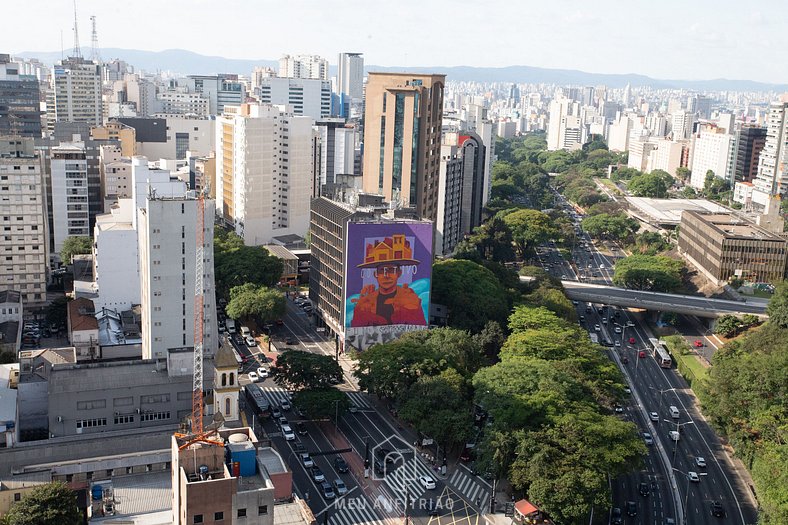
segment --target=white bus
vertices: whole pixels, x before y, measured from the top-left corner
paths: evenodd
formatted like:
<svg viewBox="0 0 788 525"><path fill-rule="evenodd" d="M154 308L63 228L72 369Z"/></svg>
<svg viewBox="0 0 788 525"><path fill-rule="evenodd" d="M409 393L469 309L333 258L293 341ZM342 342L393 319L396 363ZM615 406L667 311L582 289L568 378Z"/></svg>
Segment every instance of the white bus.
<svg viewBox="0 0 788 525"><path fill-rule="evenodd" d="M671 368L672 364L672 360L666 346L661 341L658 346L655 347L655 351L654 356L658 363L662 368Z"/></svg>

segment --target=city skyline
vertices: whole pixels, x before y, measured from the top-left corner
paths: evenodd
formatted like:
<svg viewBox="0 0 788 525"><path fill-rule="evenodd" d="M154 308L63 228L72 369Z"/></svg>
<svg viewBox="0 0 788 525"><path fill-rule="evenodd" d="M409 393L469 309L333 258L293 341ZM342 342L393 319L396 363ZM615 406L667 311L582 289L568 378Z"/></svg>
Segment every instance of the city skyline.
<svg viewBox="0 0 788 525"><path fill-rule="evenodd" d="M744 14L730 1L711 3L704 2L685 5L677 1L662 2L659 13L634 4L622 9L612 0L597 3L593 12L565 1L542 5L517 6L495 0L481 6L462 0L458 2L432 2L425 5L406 0L396 6L403 17L379 16L382 12L356 0L334 4L309 1L292 4L277 4L275 14L251 2L242 0L218 8L206 1L158 3L143 0L139 8L119 15L112 7L93 0L83 0L77 4L81 48L89 53L92 14L96 16L100 47L150 50L185 49L202 54L229 58L271 60L288 53L320 54L334 64L338 52L349 49L364 54L366 63L403 67L453 66L458 65L497 67L520 65L616 74L635 73L657 78L691 80L726 78L782 83L788 78L788 65L779 59L779 50L788 47L788 38L776 23L788 14L788 6L770 5L768 15L756 9ZM29 8L44 10L50 15L38 21L33 32L29 26L7 27L2 47L14 53L48 52L72 48L73 4L66 2L54 5L44 0L31 0ZM225 39L220 31L210 31L205 21L217 20L234 12L244 14L233 19L233 39ZM148 27L152 24L167 28L152 38L140 39L135 27ZM475 39L486 44L458 47L457 26L470 29L460 39L467 44ZM294 24L264 24L272 15ZM522 21L507 31L505 21ZM403 35L421 34L419 39L401 39ZM450 20L451 24L435 25L435 20ZM206 29L198 38L194 29ZM479 17L480 9L489 15Z"/></svg>

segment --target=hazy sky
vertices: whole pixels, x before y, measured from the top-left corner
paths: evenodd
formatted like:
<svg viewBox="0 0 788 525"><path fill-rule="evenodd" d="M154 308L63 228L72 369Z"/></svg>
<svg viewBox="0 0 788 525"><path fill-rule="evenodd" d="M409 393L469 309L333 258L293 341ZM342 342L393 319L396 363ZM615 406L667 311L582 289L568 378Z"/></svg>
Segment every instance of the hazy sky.
<svg viewBox="0 0 788 525"><path fill-rule="evenodd" d="M276 59L285 53L323 54L334 65L339 51L363 52L367 64L390 66L491 66L522 65L581 70L598 73L638 73L664 79L699 79L726 78L788 83L788 2L781 0L599 0L588 1L552 0L398 0L383 2L374 0L138 0L123 2L102 0L76 0L82 47L90 47L90 15L96 15L100 46L158 51L175 48L230 58ZM61 49L61 30L66 49L72 44L73 9L71 0L3 0L15 4L18 15L5 22L0 33L0 52L55 51Z"/></svg>

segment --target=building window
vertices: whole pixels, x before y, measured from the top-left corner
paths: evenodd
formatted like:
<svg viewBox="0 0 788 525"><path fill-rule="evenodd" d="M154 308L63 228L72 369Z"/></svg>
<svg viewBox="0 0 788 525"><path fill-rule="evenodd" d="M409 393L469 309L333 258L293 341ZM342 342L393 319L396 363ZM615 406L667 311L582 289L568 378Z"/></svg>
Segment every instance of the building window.
<svg viewBox="0 0 788 525"><path fill-rule="evenodd" d="M216 521L222 521L223 519L223 512L219 511L217 512L215 512L214 519Z"/></svg>
<svg viewBox="0 0 788 525"><path fill-rule="evenodd" d="M226 416L230 416L231 412L231 403L230 398L226 398L225 403L225 414Z"/></svg>
<svg viewBox="0 0 788 525"><path fill-rule="evenodd" d="M267 515L268 512L267 505L262 505L258 507L258 514L261 515Z"/></svg>
<svg viewBox="0 0 788 525"><path fill-rule="evenodd" d="M202 514L198 514L194 516L193 523L195 524L199 524L203 523L203 516Z"/></svg>
<svg viewBox="0 0 788 525"><path fill-rule="evenodd" d="M165 420L170 419L170 411L164 411L162 412L153 412L143 413L141 416L141 421L144 422L150 421Z"/></svg>
<svg viewBox="0 0 788 525"><path fill-rule="evenodd" d="M247 515L246 509L244 508L237 510L237 517L246 517Z"/></svg>
<svg viewBox="0 0 788 525"><path fill-rule="evenodd" d="M89 428L103 426L107 425L107 418L93 418L91 419L82 419L76 421L76 429Z"/></svg>
<svg viewBox="0 0 788 525"><path fill-rule="evenodd" d="M18 501L17 502L21 500L21 493L15 493L14 496L14 501ZM245 508L244 511L245 513ZM240 514L239 515L240 517Z"/></svg>
<svg viewBox="0 0 788 525"><path fill-rule="evenodd" d="M134 415L116 415L114 418L114 424L116 425L133 423L134 421Z"/></svg>

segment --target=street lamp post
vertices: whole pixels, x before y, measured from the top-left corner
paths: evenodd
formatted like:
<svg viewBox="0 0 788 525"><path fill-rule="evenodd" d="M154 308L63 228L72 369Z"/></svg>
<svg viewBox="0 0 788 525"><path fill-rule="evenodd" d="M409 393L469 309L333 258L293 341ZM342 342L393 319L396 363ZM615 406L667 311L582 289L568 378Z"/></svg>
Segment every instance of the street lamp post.
<svg viewBox="0 0 788 525"><path fill-rule="evenodd" d="M684 502L682 510L682 523L686 525L687 515L688 498L690 486L690 478L689 473L686 473L674 467L673 466L672 470L681 474L685 476L687 480L687 485L686 489ZM707 473L699 473L698 476L707 476Z"/></svg>
<svg viewBox="0 0 788 525"><path fill-rule="evenodd" d="M686 425L694 424L694 421L690 421L682 423L676 421L676 429L677 435L680 435L680 428ZM678 440L674 440L674 445L673 452L672 463L675 463L675 459L678 446ZM663 422L664 421L671 424L674 423L670 420L663 418Z"/></svg>
<svg viewBox="0 0 788 525"><path fill-rule="evenodd" d="M649 389L651 389L659 392L660 393L658 410L661 410L662 397L664 393L677 390L676 389L676 388L663 389L659 389L649 386Z"/></svg>

